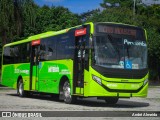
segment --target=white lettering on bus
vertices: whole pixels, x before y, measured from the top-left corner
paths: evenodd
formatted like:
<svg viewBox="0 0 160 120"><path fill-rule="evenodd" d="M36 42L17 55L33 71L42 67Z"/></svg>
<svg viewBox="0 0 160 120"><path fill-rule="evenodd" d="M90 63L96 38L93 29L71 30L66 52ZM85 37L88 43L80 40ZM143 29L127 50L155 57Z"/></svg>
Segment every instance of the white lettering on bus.
<svg viewBox="0 0 160 120"><path fill-rule="evenodd" d="M124 39L124 44L130 45L141 46L146 46L146 42L145 44L144 41L136 42L131 42L126 39Z"/></svg>
<svg viewBox="0 0 160 120"><path fill-rule="evenodd" d="M59 67L57 66L49 66L48 68L48 72L59 72Z"/></svg>
<svg viewBox="0 0 160 120"><path fill-rule="evenodd" d="M14 73L20 73L29 74L29 70L26 70L16 69L15 68Z"/></svg>
<svg viewBox="0 0 160 120"><path fill-rule="evenodd" d="M65 69L61 70L60 74L70 74L69 70L68 69Z"/></svg>

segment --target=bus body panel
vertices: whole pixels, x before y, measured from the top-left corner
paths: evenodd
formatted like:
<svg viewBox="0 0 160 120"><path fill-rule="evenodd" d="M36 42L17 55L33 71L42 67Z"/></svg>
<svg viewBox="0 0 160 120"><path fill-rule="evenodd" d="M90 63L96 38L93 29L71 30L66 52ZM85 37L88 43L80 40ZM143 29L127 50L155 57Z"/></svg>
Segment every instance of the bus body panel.
<svg viewBox="0 0 160 120"><path fill-rule="evenodd" d="M135 79L129 78L130 79L120 78L111 78L104 76L99 72L96 71L92 66L92 49L90 49L89 52L89 69L84 69L84 87L74 86L74 63L74 59L53 60L47 61L39 61L38 65L33 65L32 74L32 83L30 83L30 72L31 68L30 63L11 64L5 65L2 64L2 85L8 86L17 89L17 82L19 77L22 77L24 84L24 90L28 91L32 91L48 93L54 93L59 94L60 81L63 76L67 77L70 83L71 89L71 93L72 95L88 97L117 97L121 98L126 97L145 97L147 96L148 86L148 80L145 84L145 82L148 78L148 72L143 78L139 79ZM23 43L31 42L32 40L39 39L66 33L73 28L71 28L59 32L53 33L51 32L38 35L29 38L23 41L21 41L5 45L5 47L12 45L17 45ZM88 23L89 26L90 24L90 38L93 42L93 35L95 31L94 28L94 24L92 23ZM75 94L73 90L73 89L75 88ZM96 80L92 78L96 78L98 80ZM81 27L80 25L76 28Z"/></svg>
<svg viewBox="0 0 160 120"><path fill-rule="evenodd" d="M146 97L147 95L148 87L148 83L144 84L144 81L148 79L148 73L144 78L140 79L133 79L115 78L107 78L103 76L92 68L91 66L90 69L90 74L86 74L86 76L90 76L89 80L87 77L86 82L86 84L84 90L84 96L107 96L126 97L130 97L135 96L140 97ZM100 78L102 81L102 83L100 84L94 80L93 79L93 75ZM127 80L129 82L121 82ZM132 92L129 92L130 91Z"/></svg>
<svg viewBox="0 0 160 120"><path fill-rule="evenodd" d="M59 93L59 84L62 77L65 76L68 78L71 83L72 83L72 76L74 75L70 74L73 72L73 61L71 59L67 59L65 60L60 60L52 61L40 62L39 65L39 80L38 78L39 84L39 90L37 91L42 92L55 93Z"/></svg>
<svg viewBox="0 0 160 120"><path fill-rule="evenodd" d="M32 91L35 91L51 93L59 93L59 83L62 76L67 76L67 77L70 81L72 83L72 74L73 61L69 59L67 60L60 60L54 61L40 62L39 66L34 66L33 70L34 69L37 69L37 67L39 68L38 75L38 77L36 77L36 72L33 73L32 78ZM25 63L27 64L25 64L21 64L7 65L3 65L2 76L2 83L3 85L11 87L17 89L17 81L19 76L21 76L23 80L24 84L24 90L30 91L30 83L29 79L30 77L29 73L30 69L30 64ZM8 75L8 71L10 71L9 73Z"/></svg>
<svg viewBox="0 0 160 120"><path fill-rule="evenodd" d="M17 86L17 83L18 77L22 76L23 77L24 87L25 90L29 90L29 78L30 64L28 63L24 63L22 64L17 64L3 65L2 70L2 85L3 85L15 88L16 90Z"/></svg>

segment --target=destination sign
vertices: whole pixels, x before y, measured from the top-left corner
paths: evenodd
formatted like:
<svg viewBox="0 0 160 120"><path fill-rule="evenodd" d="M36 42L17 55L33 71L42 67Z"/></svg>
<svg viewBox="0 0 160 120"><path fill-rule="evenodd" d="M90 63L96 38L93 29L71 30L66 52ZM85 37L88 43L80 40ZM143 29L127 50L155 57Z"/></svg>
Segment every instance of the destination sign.
<svg viewBox="0 0 160 120"><path fill-rule="evenodd" d="M127 35L136 36L137 31L134 29L124 27L126 28L122 27L114 26L107 26L99 25L97 31L98 32L106 33L111 34L120 34Z"/></svg>

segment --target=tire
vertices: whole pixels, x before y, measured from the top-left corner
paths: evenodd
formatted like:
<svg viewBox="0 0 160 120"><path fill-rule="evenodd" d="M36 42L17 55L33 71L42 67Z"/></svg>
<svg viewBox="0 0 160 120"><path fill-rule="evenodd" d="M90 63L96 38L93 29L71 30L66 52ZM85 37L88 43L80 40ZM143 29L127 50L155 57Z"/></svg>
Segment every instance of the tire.
<svg viewBox="0 0 160 120"><path fill-rule="evenodd" d="M108 104L116 104L118 102L119 98L115 97L107 97L109 98L105 98L105 102Z"/></svg>
<svg viewBox="0 0 160 120"><path fill-rule="evenodd" d="M24 91L24 87L22 79L20 81L19 79L17 90L17 94L21 97L25 97L27 93L28 92Z"/></svg>
<svg viewBox="0 0 160 120"><path fill-rule="evenodd" d="M70 85L68 81L65 81L63 85L63 90L64 102L67 104L71 104L75 103L76 99L76 97L71 95L71 90Z"/></svg>

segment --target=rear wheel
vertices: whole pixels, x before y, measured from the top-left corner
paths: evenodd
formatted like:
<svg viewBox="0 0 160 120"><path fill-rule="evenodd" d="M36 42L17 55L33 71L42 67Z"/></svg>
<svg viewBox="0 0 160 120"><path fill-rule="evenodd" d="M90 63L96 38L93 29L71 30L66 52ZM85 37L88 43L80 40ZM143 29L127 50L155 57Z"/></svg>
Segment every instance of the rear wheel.
<svg viewBox="0 0 160 120"><path fill-rule="evenodd" d="M116 104L118 102L119 98L109 97L107 98L105 98L105 102L108 104Z"/></svg>
<svg viewBox="0 0 160 120"><path fill-rule="evenodd" d="M23 80L21 80L23 79L19 80L18 84L17 93L20 97L25 97L26 95L26 91L24 91L24 89Z"/></svg>
<svg viewBox="0 0 160 120"><path fill-rule="evenodd" d="M63 85L63 90L64 102L68 104L71 104L75 102L76 101L76 97L71 95L71 90L70 85L68 81L65 81Z"/></svg>

